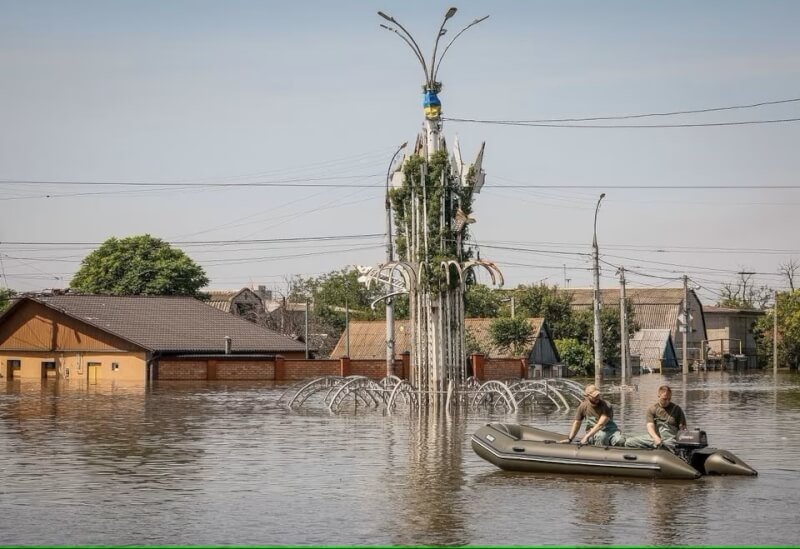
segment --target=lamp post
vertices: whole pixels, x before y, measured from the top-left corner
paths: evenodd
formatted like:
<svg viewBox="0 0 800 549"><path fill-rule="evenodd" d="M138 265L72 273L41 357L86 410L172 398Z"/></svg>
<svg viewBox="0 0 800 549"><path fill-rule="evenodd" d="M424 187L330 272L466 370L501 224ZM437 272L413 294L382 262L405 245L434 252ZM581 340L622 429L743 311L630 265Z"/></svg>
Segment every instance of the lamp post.
<svg viewBox="0 0 800 549"><path fill-rule="evenodd" d="M390 264L393 260L392 225L391 220L391 204L389 192L391 170L397 157L402 150L407 146L407 142L403 142L398 148L392 157L387 170L386 181L385 203L386 223L386 263ZM394 362L395 350L393 297L386 298L386 376L392 375L392 367ZM392 294L391 279L391 275L390 273L388 293Z"/></svg>
<svg viewBox="0 0 800 549"><path fill-rule="evenodd" d="M593 336L594 346L595 380L595 384L598 388L602 385L603 375L602 330L601 328L600 309L601 305L600 300L599 261L599 251L597 241L597 216L602 199L606 196L603 192L597 201L594 218L593 243L593 276L594 280L593 303L593 316L594 332Z"/></svg>
<svg viewBox="0 0 800 549"><path fill-rule="evenodd" d="M380 27L396 34L409 46L422 67L425 77L423 88L424 94L425 121L427 150L426 157L439 150L440 144L439 134L441 122L441 104L437 95L441 88L441 83L436 80L438 69L444 56L457 38L469 28L485 20L488 16L476 19L457 33L444 49L437 59L438 46L441 38L447 33L445 26L446 22L456 14L458 8L450 7L445 14L436 36L433 50L429 65L426 61L421 49L412 35L393 17L381 11L377 12L379 16L395 26L380 24Z"/></svg>

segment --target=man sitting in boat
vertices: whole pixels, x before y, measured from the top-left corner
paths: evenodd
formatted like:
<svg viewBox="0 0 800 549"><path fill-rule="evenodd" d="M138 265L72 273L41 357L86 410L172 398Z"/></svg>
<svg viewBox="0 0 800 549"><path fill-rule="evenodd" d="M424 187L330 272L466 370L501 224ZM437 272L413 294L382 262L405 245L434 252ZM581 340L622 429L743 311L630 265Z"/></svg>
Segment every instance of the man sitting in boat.
<svg viewBox="0 0 800 549"><path fill-rule="evenodd" d="M663 385L658 388L658 400L646 410L646 427L648 434L628 437L625 443L625 447L636 448L648 448L664 446L670 449L674 447L676 436L680 430L685 430L687 426L686 418L683 410L676 404L671 402L672 392L670 386Z"/></svg>
<svg viewBox="0 0 800 549"><path fill-rule="evenodd" d="M571 443L576 436L584 419L586 420L586 433L580 440L580 444L591 444L597 446L624 446L625 438L613 419L613 411L612 406L601 398L601 393L595 385L591 384L586 386L584 393L585 398L577 408L573 423L568 438L558 441L562 443Z"/></svg>

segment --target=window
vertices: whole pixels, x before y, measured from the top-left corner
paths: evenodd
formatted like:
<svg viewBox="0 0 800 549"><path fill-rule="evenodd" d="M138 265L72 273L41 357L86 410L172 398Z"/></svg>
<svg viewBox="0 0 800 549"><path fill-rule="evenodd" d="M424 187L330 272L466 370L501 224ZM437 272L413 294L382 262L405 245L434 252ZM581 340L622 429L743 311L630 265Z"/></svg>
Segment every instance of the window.
<svg viewBox="0 0 800 549"><path fill-rule="evenodd" d="M44 361L43 360L42 365L46 370L54 370L56 369L56 365L55 361Z"/></svg>
<svg viewBox="0 0 800 549"><path fill-rule="evenodd" d="M20 370L21 368L21 360L17 359L9 359L7 362L8 366L9 366L14 370Z"/></svg>

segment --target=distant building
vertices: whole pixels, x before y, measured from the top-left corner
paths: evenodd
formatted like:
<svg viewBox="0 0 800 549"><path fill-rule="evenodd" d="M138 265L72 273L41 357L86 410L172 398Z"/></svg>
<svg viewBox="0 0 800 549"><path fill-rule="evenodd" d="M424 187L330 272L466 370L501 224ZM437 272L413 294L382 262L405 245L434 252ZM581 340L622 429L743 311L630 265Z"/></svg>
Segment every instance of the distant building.
<svg viewBox="0 0 800 549"><path fill-rule="evenodd" d="M674 346L680 347L683 335L683 324L680 319L683 307L684 293L683 288L627 288L626 295L634 310L634 319L640 329L668 329ZM706 321L703 313L704 309L694 290L688 290L689 325L690 331L687 332L687 348L690 364L702 360L704 343L707 338L706 331ZM558 291L571 293L573 309L591 309L593 304L593 288L571 288ZM620 297L619 289L601 289L600 294L603 307L619 307Z"/></svg>
<svg viewBox="0 0 800 549"><path fill-rule="evenodd" d="M220 310L264 326L268 315L265 308L264 299L254 291L248 288L244 288L237 291L209 291L210 297L208 304Z"/></svg>
<svg viewBox="0 0 800 549"><path fill-rule="evenodd" d="M266 363L278 355L288 358L305 358L305 344L222 311L191 297L155 296L53 295L20 298L0 316L0 373L9 379L76 378L94 382L99 380L142 381L159 378L159 371L172 370L172 378L199 379L216 379L207 369L227 369L226 375L236 377L238 371L267 368Z"/></svg>
<svg viewBox="0 0 800 549"><path fill-rule="evenodd" d="M465 322L466 331L478 346L492 359L525 357L531 377L546 377L561 376L561 361L548 327L542 318L527 318L533 329L534 339L516 354L496 348L491 342L489 327L493 319L467 318ZM332 359L348 355L351 359L380 359L386 357L386 323L382 320L377 321L350 321L348 330L343 333L331 354ZM396 357L412 350L410 325L408 320L395 320L395 351Z"/></svg>
<svg viewBox="0 0 800 549"><path fill-rule="evenodd" d="M666 329L643 329L636 332L630 339L630 354L634 359L638 357L639 366L642 372L662 372L666 370L680 368L670 330Z"/></svg>
<svg viewBox="0 0 800 549"><path fill-rule="evenodd" d="M708 357L717 359L732 358L737 358L741 365L750 368L758 367L757 354L757 346L754 336L754 328L759 318L765 315L764 311L748 309L742 309L707 306L704 310L707 326Z"/></svg>

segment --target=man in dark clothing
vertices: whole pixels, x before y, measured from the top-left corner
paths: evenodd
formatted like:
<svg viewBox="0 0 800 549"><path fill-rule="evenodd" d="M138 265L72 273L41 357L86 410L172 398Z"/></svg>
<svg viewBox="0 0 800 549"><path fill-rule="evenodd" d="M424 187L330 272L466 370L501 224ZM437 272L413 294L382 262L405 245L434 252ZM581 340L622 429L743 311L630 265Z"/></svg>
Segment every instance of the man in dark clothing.
<svg viewBox="0 0 800 549"><path fill-rule="evenodd" d="M649 435L631 436L626 441L625 446L635 448L657 447L663 445L670 447L674 445L676 436L680 430L686 429L687 423L685 415L680 406L671 402L672 391L668 385L661 385L658 390L658 401L649 407L646 412L646 428Z"/></svg>
<svg viewBox="0 0 800 549"><path fill-rule="evenodd" d="M624 446L625 438L613 420L613 409L606 401L602 400L600 392L596 386L591 384L586 387L584 392L585 400L578 406L568 438L558 442L565 443L571 442L577 434L584 419L586 420L586 434L580 439L581 444L592 444L596 446Z"/></svg>

